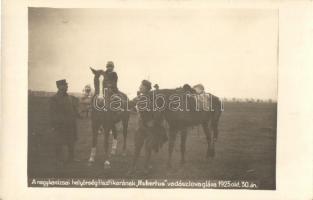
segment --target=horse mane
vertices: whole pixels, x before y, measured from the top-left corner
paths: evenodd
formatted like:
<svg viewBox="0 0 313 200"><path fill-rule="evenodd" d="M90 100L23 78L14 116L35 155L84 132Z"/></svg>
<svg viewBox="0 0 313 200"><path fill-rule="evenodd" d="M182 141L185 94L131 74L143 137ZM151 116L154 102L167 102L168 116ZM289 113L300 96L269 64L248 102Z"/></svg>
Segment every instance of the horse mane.
<svg viewBox="0 0 313 200"><path fill-rule="evenodd" d="M99 87L99 76L94 76L94 82L95 96L97 93L98 95L100 90Z"/></svg>

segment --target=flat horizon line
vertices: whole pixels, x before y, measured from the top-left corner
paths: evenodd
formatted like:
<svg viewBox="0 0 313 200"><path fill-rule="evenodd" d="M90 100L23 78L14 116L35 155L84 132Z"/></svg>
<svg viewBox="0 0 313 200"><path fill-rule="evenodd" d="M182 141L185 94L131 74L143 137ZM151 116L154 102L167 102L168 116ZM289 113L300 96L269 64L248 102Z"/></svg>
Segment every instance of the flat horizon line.
<svg viewBox="0 0 313 200"><path fill-rule="evenodd" d="M221 99L233 100L234 99L238 101L239 100L248 100L246 99L253 100L251 99L256 100L261 100L265 101L272 100L273 102L277 102L277 98L265 98L249 97L237 97L231 96L233 97L221 96L216 96L219 97ZM28 91L37 92L55 93L57 92L57 90L53 91L43 90L38 90L28 89ZM68 94L78 94L83 95L83 92L73 91L68 91ZM130 93L126 93L124 92L127 96L131 96ZM174 89L172 88L162 88L165 89ZM133 96L136 97L136 95ZM162 90L161 88L160 90Z"/></svg>

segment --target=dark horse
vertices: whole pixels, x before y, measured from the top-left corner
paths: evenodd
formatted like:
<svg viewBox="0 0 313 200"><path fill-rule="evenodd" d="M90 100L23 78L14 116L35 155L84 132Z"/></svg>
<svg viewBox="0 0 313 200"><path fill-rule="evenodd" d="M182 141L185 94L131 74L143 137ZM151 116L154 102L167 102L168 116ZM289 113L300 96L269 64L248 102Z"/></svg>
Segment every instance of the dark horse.
<svg viewBox="0 0 313 200"><path fill-rule="evenodd" d="M168 168L171 168L172 155L177 134L179 131L181 134L181 164L185 164L185 156L187 132L187 128L199 125L201 125L207 141L208 146L206 156L207 158L215 156L215 149L214 144L218 136L218 122L223 108L222 103L217 96L206 93L206 103L208 103L205 108L202 106L204 101L200 100L200 95L195 94L195 92L188 84L186 87L174 89L162 89L155 91L148 92L149 99L153 99L152 105L149 109L151 113L160 113L156 115L152 115L155 121L160 121L160 117L166 121L169 126L169 138L168 159L167 164ZM140 150L142 146L138 141L139 145L135 145L135 153L131 173L135 169ZM145 167L149 167L148 163L150 159L151 152L153 148L146 148L146 158Z"/></svg>
<svg viewBox="0 0 313 200"><path fill-rule="evenodd" d="M127 138L127 131L129 118L130 114L127 108L127 104L128 98L125 94L119 91L114 93L111 89L104 85L103 74L104 70L97 70L90 68L94 75L94 83L95 93L92 98L92 110L91 114L92 130L92 147L90 156L89 163L93 163L95 161L96 149L98 134L99 130L103 128L104 136L104 143L105 161L104 165L106 169L111 166L109 160L110 156L109 149L109 134L111 130L113 133L114 139L116 139L116 131L115 124L121 121L122 123L124 140L123 141L123 154L127 153L126 152Z"/></svg>

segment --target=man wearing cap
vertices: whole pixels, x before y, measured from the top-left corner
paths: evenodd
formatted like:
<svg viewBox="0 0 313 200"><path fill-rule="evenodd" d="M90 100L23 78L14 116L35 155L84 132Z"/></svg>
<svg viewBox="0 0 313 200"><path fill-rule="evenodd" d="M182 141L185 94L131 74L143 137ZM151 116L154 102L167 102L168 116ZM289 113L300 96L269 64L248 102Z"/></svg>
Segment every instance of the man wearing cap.
<svg viewBox="0 0 313 200"><path fill-rule="evenodd" d="M198 84L194 86L193 89L197 95L195 96L199 106L198 108L201 109L198 111L209 111L210 103L211 105L210 98L210 94L206 94L205 91L205 89L203 85L202 84Z"/></svg>
<svg viewBox="0 0 313 200"><path fill-rule="evenodd" d="M159 148L167 139L166 132L164 128L161 123L162 121L162 117L160 112L154 112L152 109L152 97L150 92L152 88L151 82L147 80L142 80L141 84L137 93L138 96L132 101L137 105L139 113L138 122L138 127L135 133L135 147L134 158L132 167L135 168L136 164L138 158L142 147L145 142L146 156L150 157L151 151L154 150L157 152ZM146 165L148 164L146 161ZM144 166L147 167L149 166Z"/></svg>
<svg viewBox="0 0 313 200"><path fill-rule="evenodd" d="M141 84L139 88L139 93L142 94L146 94L152 89L152 85L150 81L146 80L142 80Z"/></svg>
<svg viewBox="0 0 313 200"><path fill-rule="evenodd" d="M107 88L111 88L114 93L118 92L117 84L118 78L117 74L114 70L114 63L112 61L108 61L106 67L107 68L103 75L104 79L104 86Z"/></svg>
<svg viewBox="0 0 313 200"><path fill-rule="evenodd" d="M146 125L148 121L147 117L145 116L149 115L149 112L146 110L149 110L151 105L151 100L149 95L148 94L151 90L152 89L151 84L151 82L147 80L143 80L140 85L139 90L137 93L137 97L132 101L138 106L139 116L139 128L141 124L142 123ZM142 104L139 102L143 101L144 103Z"/></svg>
<svg viewBox="0 0 313 200"><path fill-rule="evenodd" d="M56 81L56 85L58 89L57 93L50 99L50 120L52 129L55 134L56 143L56 155L57 167L61 167L63 165L62 152L62 147L65 145L68 149L68 157L67 161L70 162L74 160L74 144L77 138L77 133L76 120L79 116L78 109L78 98L67 94L68 85L65 79Z"/></svg>
<svg viewBox="0 0 313 200"><path fill-rule="evenodd" d="M157 92L159 89L159 85L157 84L155 84L154 87Z"/></svg>

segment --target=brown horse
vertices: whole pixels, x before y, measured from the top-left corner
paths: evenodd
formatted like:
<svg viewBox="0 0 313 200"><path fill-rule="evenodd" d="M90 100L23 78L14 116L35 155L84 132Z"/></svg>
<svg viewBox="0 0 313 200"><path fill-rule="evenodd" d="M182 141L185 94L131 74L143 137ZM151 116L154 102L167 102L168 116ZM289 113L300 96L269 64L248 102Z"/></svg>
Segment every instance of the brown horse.
<svg viewBox="0 0 313 200"><path fill-rule="evenodd" d="M186 140L187 136L187 128L199 125L201 125L205 134L208 146L206 156L207 158L215 156L214 144L218 136L218 123L222 110L222 103L217 96L206 93L209 100L209 105L205 108L201 105L198 104L203 101L198 102L199 98L191 87L186 84L183 88L171 89L163 89L152 91L147 94L148 98L146 99L152 99L152 103L146 104L150 107L148 109L152 117L154 122L160 122L160 116L166 121L169 126L169 138L168 159L167 164L168 168L172 167L171 163L174 146L177 134L179 131L181 134L181 164L185 163ZM142 145L139 144L143 143L137 141L138 145L135 144L135 153L131 172L135 169L140 150ZM150 155L153 148L146 147L146 160L145 167L149 166ZM155 133L149 133L149 135L157 134L157 130ZM155 124L159 125L159 123L154 123ZM156 115L155 113L160 113Z"/></svg>
<svg viewBox="0 0 313 200"><path fill-rule="evenodd" d="M125 94L119 91L118 92L114 92L104 84L103 74L103 70L97 70L90 68L94 75L94 83L95 93L92 98L92 110L91 114L92 130L92 147L89 162L91 164L95 161L96 149L98 134L99 130L103 128L104 136L104 143L105 159L104 167L109 169L110 165L109 158L110 158L109 147L109 133L111 130L116 138L116 132L115 123L122 122L124 140L123 141L123 155L127 154L126 153L127 141L127 132L128 124L130 113L127 108L127 104L128 98Z"/></svg>

